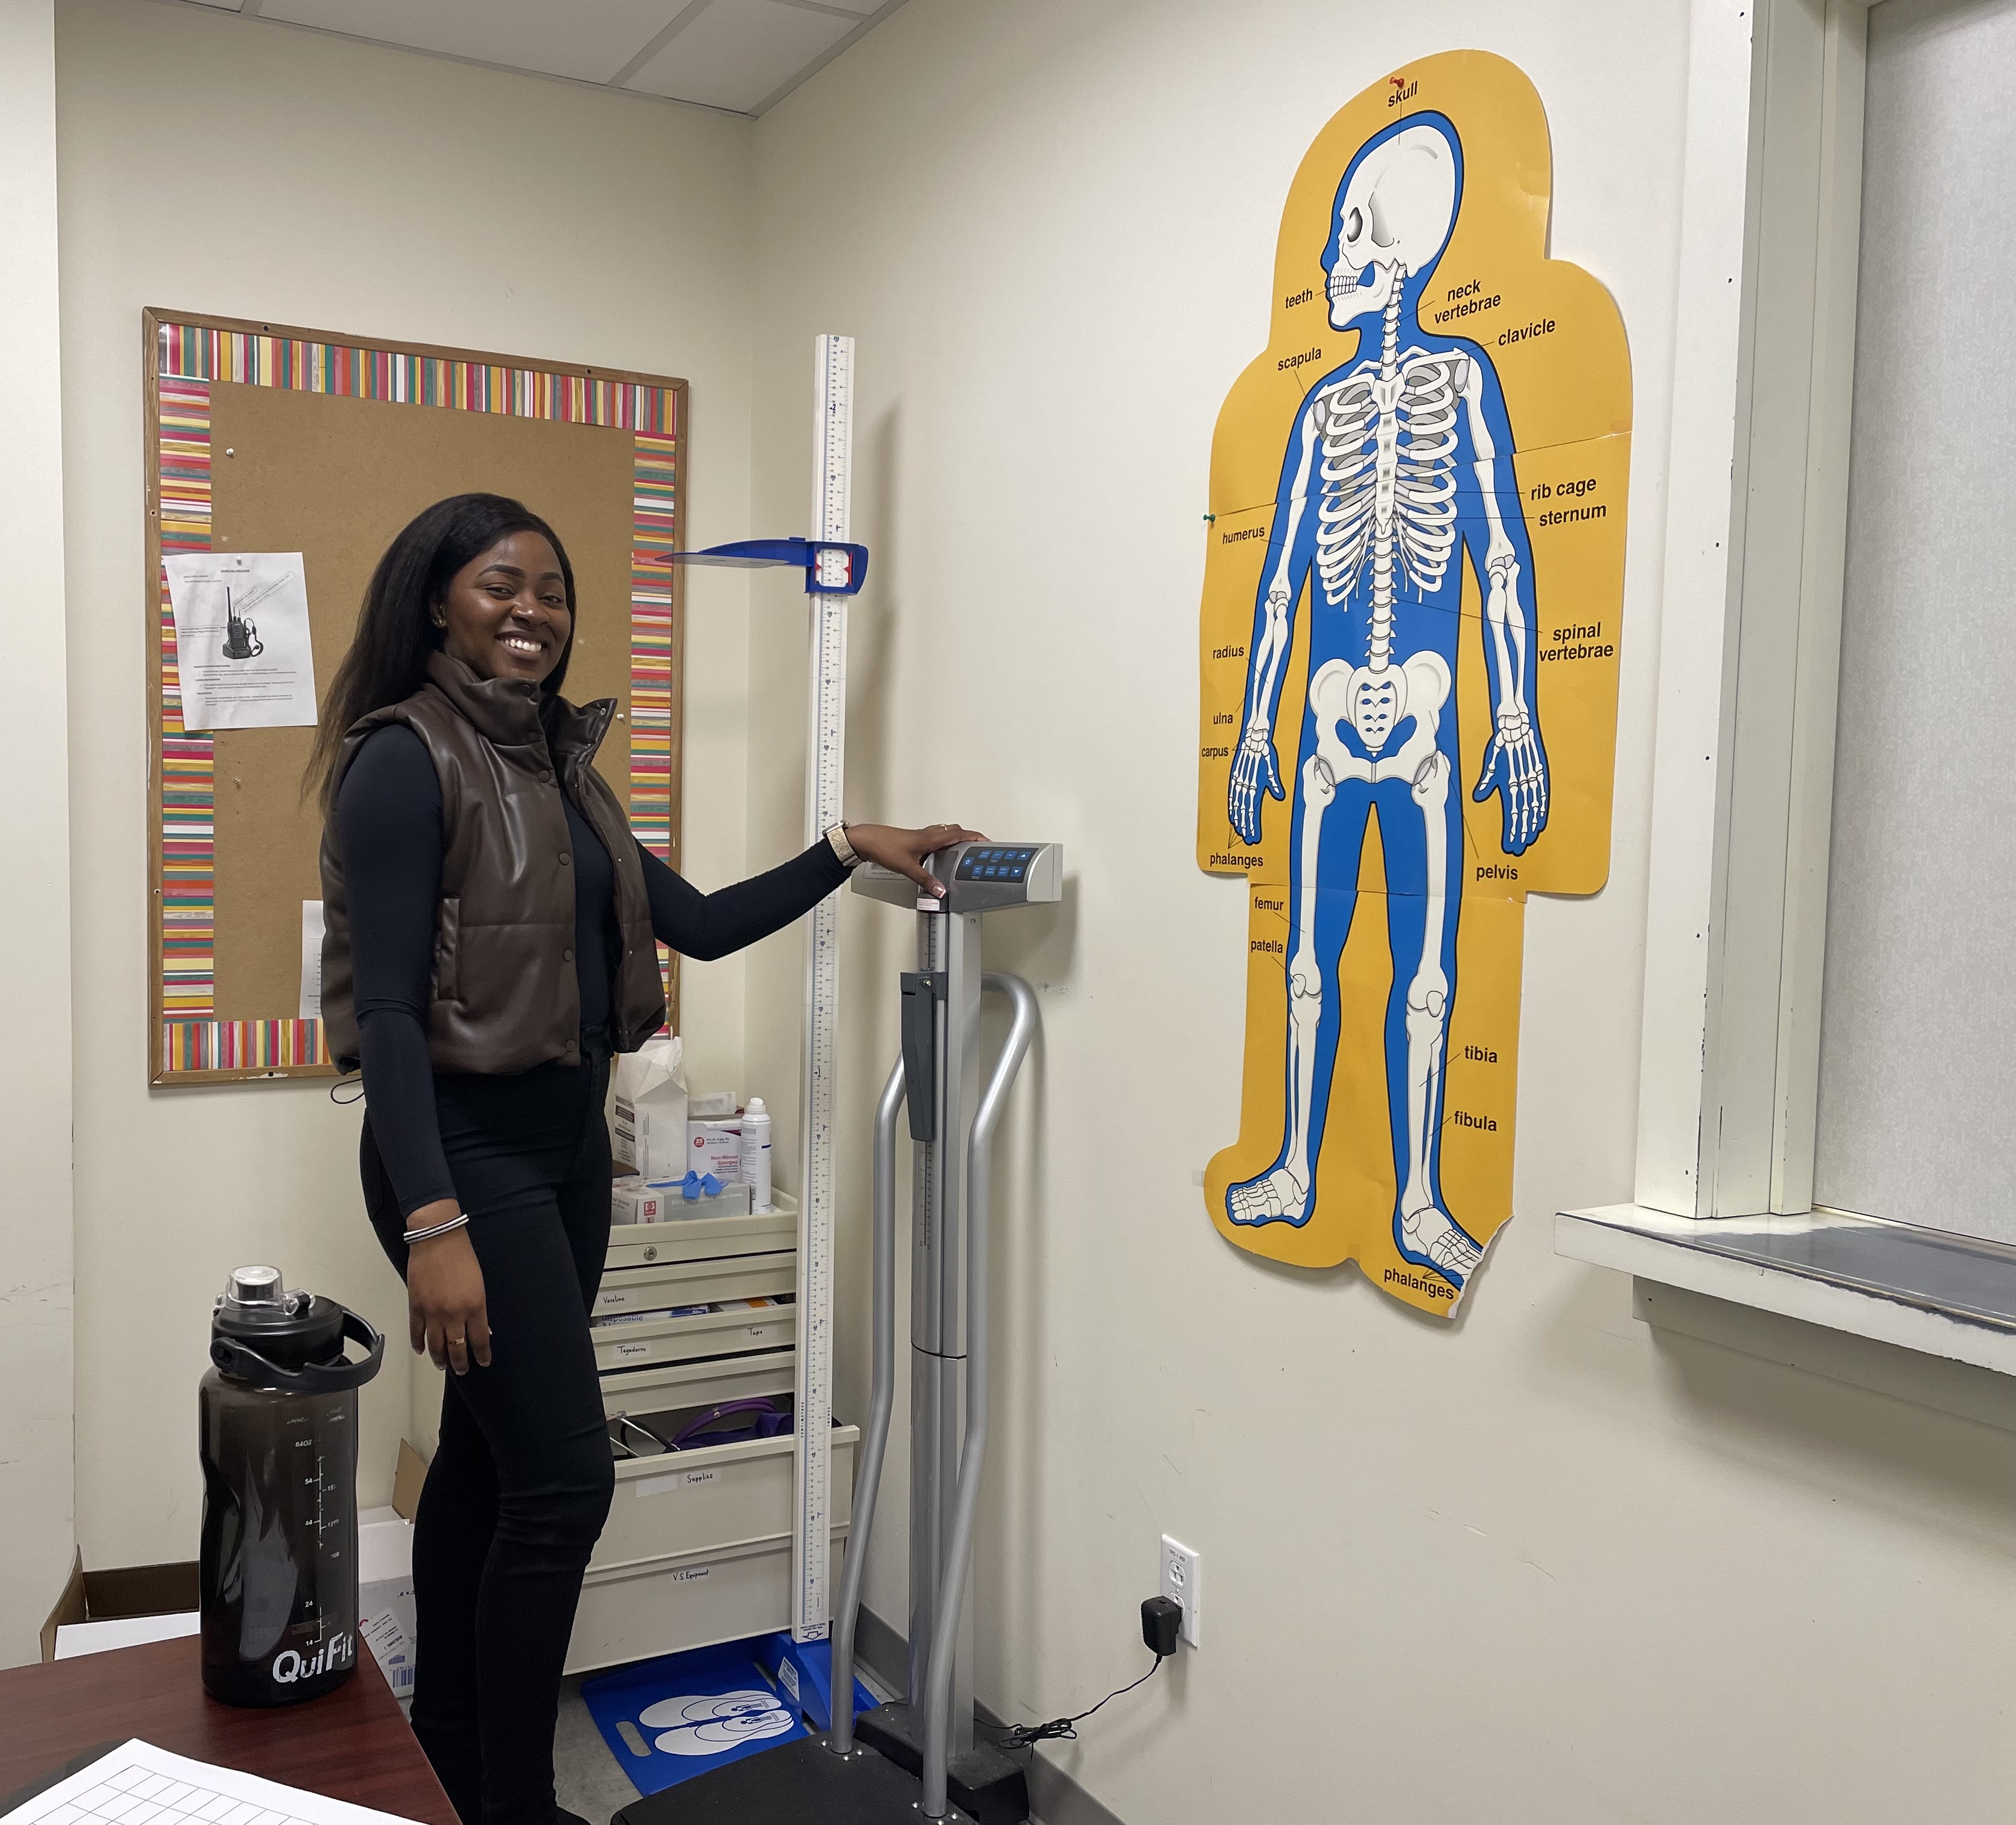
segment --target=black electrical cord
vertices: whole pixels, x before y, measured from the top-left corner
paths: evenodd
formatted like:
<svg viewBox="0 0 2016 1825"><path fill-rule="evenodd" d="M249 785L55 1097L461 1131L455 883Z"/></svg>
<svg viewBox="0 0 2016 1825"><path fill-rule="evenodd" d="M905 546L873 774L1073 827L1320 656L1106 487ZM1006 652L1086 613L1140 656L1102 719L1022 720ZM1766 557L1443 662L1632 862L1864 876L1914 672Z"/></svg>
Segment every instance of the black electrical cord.
<svg viewBox="0 0 2016 1825"><path fill-rule="evenodd" d="M1151 1678L1168 1656L1158 1652L1149 1671L1133 1683L1109 1694L1086 1711L1070 1717L1059 1718L1044 1723L1010 1727L1002 1737L1000 1746L1005 1749L1027 1748L1042 1740L1075 1740L1077 1737L1076 1725L1096 1712L1111 1700L1135 1690Z"/></svg>

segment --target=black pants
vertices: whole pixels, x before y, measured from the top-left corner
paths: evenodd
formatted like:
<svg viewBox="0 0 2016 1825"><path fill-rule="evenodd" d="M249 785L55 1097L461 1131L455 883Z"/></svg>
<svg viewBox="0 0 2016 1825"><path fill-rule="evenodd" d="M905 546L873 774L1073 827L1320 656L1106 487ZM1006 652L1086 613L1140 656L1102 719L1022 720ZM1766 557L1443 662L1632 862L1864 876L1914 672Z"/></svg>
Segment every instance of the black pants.
<svg viewBox="0 0 2016 1825"><path fill-rule="evenodd" d="M414 1558L418 1643L412 1722L463 1825L551 1825L555 1816L552 1753L560 1678L585 1568L607 1514L614 1481L587 1318L605 1261L610 1216L610 1164L603 1110L607 1064L602 1059L578 1067L548 1064L515 1077L437 1076L435 1084L443 1145L484 1279L493 1362L446 1379L438 1438L416 1516ZM381 1245L404 1276L403 1223L366 1119L361 1161L366 1204Z"/></svg>

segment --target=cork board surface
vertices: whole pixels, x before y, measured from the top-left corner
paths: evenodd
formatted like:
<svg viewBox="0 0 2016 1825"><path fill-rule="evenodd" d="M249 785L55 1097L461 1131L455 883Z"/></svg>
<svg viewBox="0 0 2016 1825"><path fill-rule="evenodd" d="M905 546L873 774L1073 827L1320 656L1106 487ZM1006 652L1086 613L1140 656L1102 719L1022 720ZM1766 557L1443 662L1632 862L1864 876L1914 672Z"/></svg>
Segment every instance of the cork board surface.
<svg viewBox="0 0 2016 1825"><path fill-rule="evenodd" d="M620 708L597 761L621 803L628 800L633 438L627 430L476 412L418 409L409 405L218 380L212 383L211 446L214 549L303 553L319 690L325 693L351 639L371 570L392 538L418 511L444 496L478 489L517 497L554 526L575 569L578 614L565 694L575 703L614 697ZM301 902L319 898L320 807L302 783L314 731L289 729L218 731L215 736L215 960L217 1017L229 1021L292 1018L299 1006Z"/></svg>

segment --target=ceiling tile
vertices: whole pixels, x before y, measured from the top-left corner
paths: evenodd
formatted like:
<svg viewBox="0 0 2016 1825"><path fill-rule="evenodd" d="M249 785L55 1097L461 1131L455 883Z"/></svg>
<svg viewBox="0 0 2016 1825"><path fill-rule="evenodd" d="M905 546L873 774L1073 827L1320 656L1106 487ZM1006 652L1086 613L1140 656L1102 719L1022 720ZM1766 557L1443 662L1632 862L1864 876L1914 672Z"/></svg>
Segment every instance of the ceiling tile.
<svg viewBox="0 0 2016 1825"><path fill-rule="evenodd" d="M264 0L261 17L315 27L401 46L435 52L535 72L606 83L685 7L684 0ZM826 22L849 30L843 20Z"/></svg>
<svg viewBox="0 0 2016 1825"><path fill-rule="evenodd" d="M857 27L857 20L769 0L713 0L629 79L627 87L664 96L743 111L752 110Z"/></svg>

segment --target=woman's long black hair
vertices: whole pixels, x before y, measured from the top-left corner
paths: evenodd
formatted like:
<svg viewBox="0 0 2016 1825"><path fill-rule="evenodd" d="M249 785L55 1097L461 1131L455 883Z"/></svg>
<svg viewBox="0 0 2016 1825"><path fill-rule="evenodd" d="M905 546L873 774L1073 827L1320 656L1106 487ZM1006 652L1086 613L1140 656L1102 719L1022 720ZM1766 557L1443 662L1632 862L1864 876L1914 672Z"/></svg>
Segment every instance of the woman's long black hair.
<svg viewBox="0 0 2016 1825"><path fill-rule="evenodd" d="M425 682L428 658L445 638L432 614L457 573L503 538L522 531L536 533L549 542L559 560L571 618L575 610L575 578L565 548L548 524L515 499L487 493L466 493L441 500L420 513L397 535L380 559L367 586L355 635L324 700L304 787L320 778L326 806L344 733L361 717L415 694ZM572 631L543 689L549 697L558 692L564 679L572 645Z"/></svg>

